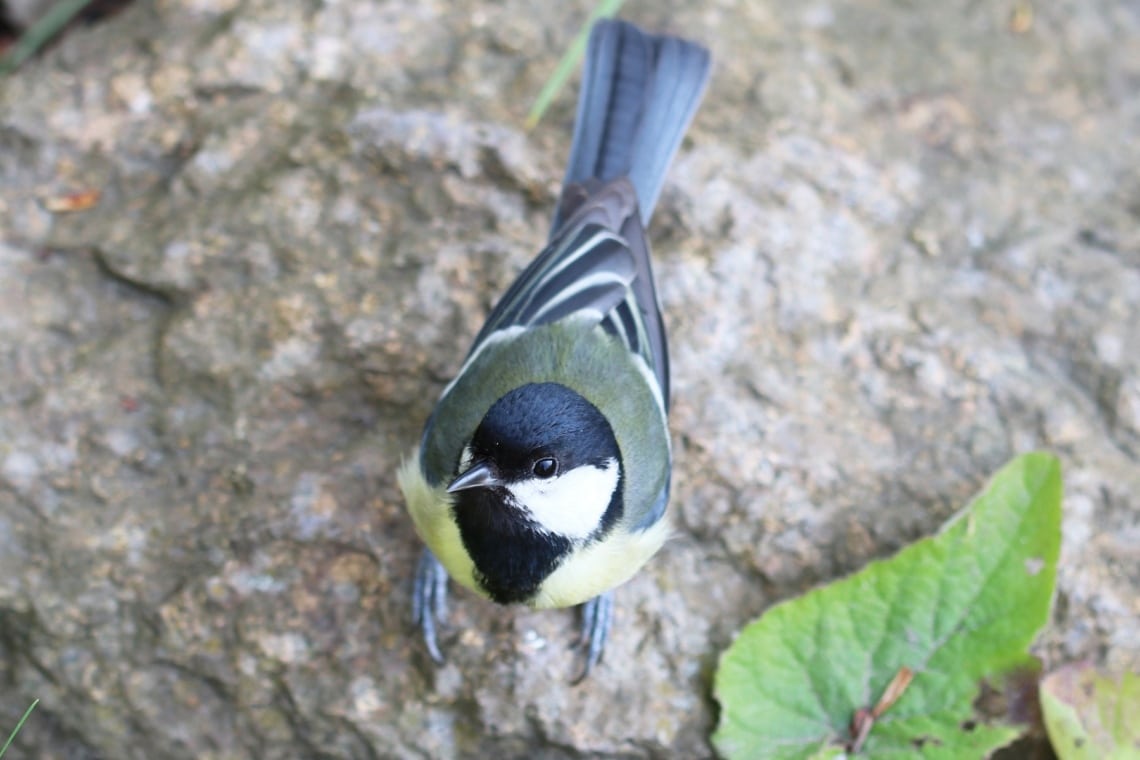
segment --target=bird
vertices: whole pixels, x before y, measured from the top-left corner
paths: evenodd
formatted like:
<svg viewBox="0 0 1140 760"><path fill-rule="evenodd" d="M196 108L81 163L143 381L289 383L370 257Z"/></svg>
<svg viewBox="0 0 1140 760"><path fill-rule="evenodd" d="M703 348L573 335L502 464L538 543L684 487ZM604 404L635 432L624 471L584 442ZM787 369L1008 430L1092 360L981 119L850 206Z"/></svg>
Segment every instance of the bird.
<svg viewBox="0 0 1140 760"><path fill-rule="evenodd" d="M424 427L419 445L401 466L396 477L418 535L426 545L416 570L411 610L432 660L442 664L436 629L447 617L448 578L492 602L542 609L581 606L580 643L586 654L579 681L600 662L613 620L613 589L628 580L661 548L671 532L668 511L672 458L668 420L670 381L667 342L645 232L669 167L706 91L712 59L706 47L674 35L647 33L626 20L602 19L591 27L568 163L547 244L515 280L489 314L454 379L444 389Z"/></svg>

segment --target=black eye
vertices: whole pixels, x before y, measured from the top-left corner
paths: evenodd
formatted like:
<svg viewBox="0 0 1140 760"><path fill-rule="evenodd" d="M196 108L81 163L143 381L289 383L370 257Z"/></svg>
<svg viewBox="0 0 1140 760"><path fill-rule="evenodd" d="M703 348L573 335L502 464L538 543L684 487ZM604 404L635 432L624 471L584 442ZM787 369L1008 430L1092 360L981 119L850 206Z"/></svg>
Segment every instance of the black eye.
<svg viewBox="0 0 1140 760"><path fill-rule="evenodd" d="M557 472L558 467L557 462L554 458L547 457L536 460L532 468L533 474L539 478L546 479L553 477Z"/></svg>

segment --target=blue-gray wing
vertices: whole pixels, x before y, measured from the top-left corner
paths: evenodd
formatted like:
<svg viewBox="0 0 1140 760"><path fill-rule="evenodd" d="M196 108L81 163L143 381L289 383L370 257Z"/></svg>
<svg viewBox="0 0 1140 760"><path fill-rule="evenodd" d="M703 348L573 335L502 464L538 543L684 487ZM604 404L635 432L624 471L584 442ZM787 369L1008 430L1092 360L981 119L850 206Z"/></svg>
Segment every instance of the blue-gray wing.
<svg viewBox="0 0 1140 760"><path fill-rule="evenodd" d="M621 235L626 219L637 214L636 198L629 182L620 180L612 183L581 202L575 212L500 299L475 340L470 354L476 353L487 336L509 327L547 324L575 315L601 322L628 297L639 270L631 244Z"/></svg>

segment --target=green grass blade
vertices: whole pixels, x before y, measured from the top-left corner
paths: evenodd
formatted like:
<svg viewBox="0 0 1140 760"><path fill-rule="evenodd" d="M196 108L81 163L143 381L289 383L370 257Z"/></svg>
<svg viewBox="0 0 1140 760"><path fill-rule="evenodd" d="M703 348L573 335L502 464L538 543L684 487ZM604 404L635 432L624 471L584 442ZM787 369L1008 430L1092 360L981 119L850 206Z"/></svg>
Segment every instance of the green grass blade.
<svg viewBox="0 0 1140 760"><path fill-rule="evenodd" d="M36 699L27 709L0 750L0 759L4 756L16 736L32 712L38 704L39 699Z"/></svg>
<svg viewBox="0 0 1140 760"><path fill-rule="evenodd" d="M0 63L0 76L5 76L16 70L21 64L33 55L55 36L79 13L93 0L58 0L46 14L27 29Z"/></svg>
<svg viewBox="0 0 1140 760"><path fill-rule="evenodd" d="M525 128L529 130L535 127L576 68L584 53L589 32L596 20L611 17L617 13L624 0L602 0L595 7L590 16L563 56L553 74L547 79L525 121Z"/></svg>

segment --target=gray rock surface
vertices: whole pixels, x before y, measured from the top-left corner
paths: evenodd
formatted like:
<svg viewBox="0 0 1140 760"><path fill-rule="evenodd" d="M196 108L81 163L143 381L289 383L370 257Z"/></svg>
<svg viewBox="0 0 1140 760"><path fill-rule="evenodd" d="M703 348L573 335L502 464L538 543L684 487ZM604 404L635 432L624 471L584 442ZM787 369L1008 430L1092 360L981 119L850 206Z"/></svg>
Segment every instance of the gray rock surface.
<svg viewBox="0 0 1140 760"><path fill-rule="evenodd" d="M741 626L768 607L932 532L1013 454L1042 447L1062 456L1067 482L1064 550L1054 622L1039 645L1049 665L1086 657L1113 668L1140 667L1140 58L1140 7L1135 2L989 3L627 3L624 15L649 27L677 30L708 42L718 59L714 83L665 191L652 232L673 352L678 537L618 595L618 623L604 664L587 684L572 689L574 615L498 608L456 591L442 669L432 667L408 622L409 583L419 548L392 477L491 304L543 240L568 145L574 95L569 89L534 133L518 125L587 11L585 2L535 12L531 3L196 1L136 5L107 23L79 31L0 86L0 726L12 725L32 697L43 698L14 755L50 758L705 757L716 711L708 693L717 655ZM52 212L53 200L95 188L102 196L88 211Z"/></svg>

